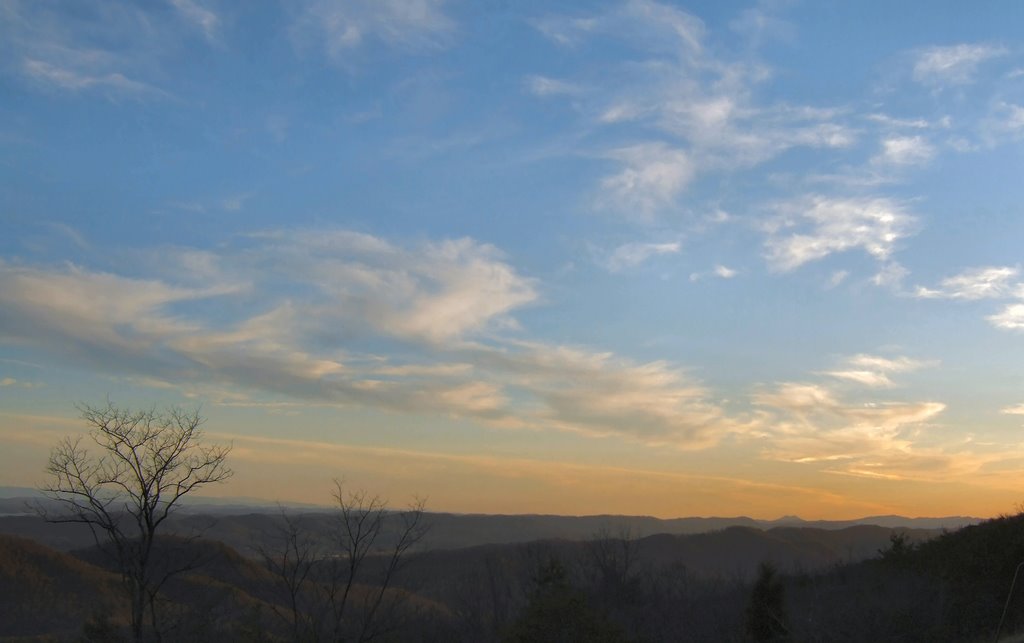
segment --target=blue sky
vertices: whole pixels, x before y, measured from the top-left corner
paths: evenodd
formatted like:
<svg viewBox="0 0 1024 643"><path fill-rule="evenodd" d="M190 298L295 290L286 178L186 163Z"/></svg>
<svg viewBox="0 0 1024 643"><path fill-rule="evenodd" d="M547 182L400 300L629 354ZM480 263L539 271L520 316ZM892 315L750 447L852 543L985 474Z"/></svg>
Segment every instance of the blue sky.
<svg viewBox="0 0 1024 643"><path fill-rule="evenodd" d="M638 0L596 3L380 1L69 3L4 0L0 5L0 371L0 484L32 484L57 436L82 429L75 402L202 406L210 438L233 442L236 478L218 492L317 501L339 474L398 499L417 492L449 510L847 516L876 512L997 514L1018 502L1024 453L1024 277L1021 273L1024 62L1020 4L784 2L675 4Z"/></svg>

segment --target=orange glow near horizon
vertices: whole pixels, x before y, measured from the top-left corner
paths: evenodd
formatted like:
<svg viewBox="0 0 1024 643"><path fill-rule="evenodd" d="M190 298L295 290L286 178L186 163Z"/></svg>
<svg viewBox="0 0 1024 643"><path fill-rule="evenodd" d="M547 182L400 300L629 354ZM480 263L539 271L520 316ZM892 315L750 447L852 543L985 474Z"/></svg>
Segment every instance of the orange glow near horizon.
<svg viewBox="0 0 1024 643"><path fill-rule="evenodd" d="M236 475L225 484L203 489L202 496L250 498L329 505L332 479L343 478L350 487L370 490L400 507L415 497L425 497L430 511L462 513L590 515L647 515L663 518L698 516L747 516L759 519L773 519L795 514L805 519L840 520L894 514L910 517L963 516L988 517L1012 511L1018 498L1014 490L986 485L986 480L894 480L843 475L809 469L806 463L765 463L763 470L749 469L743 477L719 473L699 473L490 455L461 455L386 447L347 445L327 442L251 436L210 430L207 439L234 444L229 461ZM17 462L5 469L0 484L31 487L41 481L49 445L82 425L78 420L56 417L0 415L0 436Z"/></svg>

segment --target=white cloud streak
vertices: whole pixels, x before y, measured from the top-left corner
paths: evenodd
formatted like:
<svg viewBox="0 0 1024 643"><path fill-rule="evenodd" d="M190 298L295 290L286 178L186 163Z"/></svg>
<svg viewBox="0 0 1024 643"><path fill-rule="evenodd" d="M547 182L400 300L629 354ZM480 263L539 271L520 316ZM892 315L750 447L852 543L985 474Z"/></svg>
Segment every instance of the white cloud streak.
<svg viewBox="0 0 1024 643"><path fill-rule="evenodd" d="M827 387L813 383L787 382L755 395L754 403L766 409L767 416L762 422L767 443L763 455L768 458L827 467L829 471L851 475L866 475L870 477L935 479L949 474L961 458L943 448L920 446L908 435L908 430L917 431L944 411L945 405L939 402L895 402L856 404L842 401Z"/></svg>
<svg viewBox="0 0 1024 643"><path fill-rule="evenodd" d="M0 6L0 37L7 70L16 73L34 85L48 90L82 94L98 94L112 100L125 99L166 98L172 95L155 83L161 63L177 49L179 36L179 26L154 16L158 8L120 1L83 3L80 11L66 11L59 3L10 1Z"/></svg>
<svg viewBox="0 0 1024 643"><path fill-rule="evenodd" d="M730 279L736 276L738 273L737 271L726 266L719 264L714 267L713 271L716 276L723 279Z"/></svg>
<svg viewBox="0 0 1024 643"><path fill-rule="evenodd" d="M526 78L525 85L529 92L537 96L543 97L552 96L569 96L581 93L583 88L575 84L560 80L540 75L533 75Z"/></svg>
<svg viewBox="0 0 1024 643"><path fill-rule="evenodd" d="M871 283L879 287L889 288L895 292L900 292L905 278L909 275L909 271L901 264L895 261L889 260L884 263L876 274L871 279Z"/></svg>
<svg viewBox="0 0 1024 643"><path fill-rule="evenodd" d="M927 129L932 127L932 123L924 119L914 119L896 118L883 113L872 113L864 117L870 121L883 125L888 128L905 129Z"/></svg>
<svg viewBox="0 0 1024 643"><path fill-rule="evenodd" d="M829 289L836 288L848 278L850 273L846 270L839 270L834 272L833 272L826 283L826 288Z"/></svg>
<svg viewBox="0 0 1024 643"><path fill-rule="evenodd" d="M597 203L599 208L609 208L628 213L631 218L649 221L658 213L673 205L676 198L693 178L695 170L693 163L685 152L662 143L646 143L613 150L606 157L620 161L624 166L620 173L604 178L601 183L602 191Z"/></svg>
<svg viewBox="0 0 1024 643"><path fill-rule="evenodd" d="M920 83L937 86L948 85L962 85L972 82L979 66L986 61L1007 54L1006 48L985 44L958 44L947 46L934 46L917 51L913 66L913 78Z"/></svg>
<svg viewBox="0 0 1024 643"><path fill-rule="evenodd" d="M597 436L624 436L649 444L691 448L709 447L740 425L736 420L728 417L705 388L681 371L664 362L636 363L608 353L599 353L572 347L532 343L519 343L516 351L476 351L473 359L481 368L503 373L516 387L536 398L540 405L536 412L521 418L530 425L540 428L548 427Z"/></svg>
<svg viewBox="0 0 1024 643"><path fill-rule="evenodd" d="M681 249L681 242L675 241L673 242L633 242L618 246L605 261L605 267L612 272L619 272L637 266L658 255L675 254L679 253Z"/></svg>
<svg viewBox="0 0 1024 643"><path fill-rule="evenodd" d="M872 163L876 165L903 167L928 164L934 157L936 152L934 147L924 138L920 136L898 136L882 140L882 151L872 159Z"/></svg>
<svg viewBox="0 0 1024 643"><path fill-rule="evenodd" d="M347 324L367 325L398 338L432 342L450 341L495 326L506 326L512 323L507 313L535 300L537 296L532 281L519 275L503 261L497 248L465 238L425 244L413 249L401 248L376 237L345 231L269 233L257 236L263 261L275 256L295 280L310 280L329 306L321 312Z"/></svg>
<svg viewBox="0 0 1024 643"><path fill-rule="evenodd" d="M917 298L976 300L981 299L1004 298L1013 294L1016 288L1014 282L1019 273L1019 268L1008 266L988 266L969 269L959 274L943 279L936 288L927 288L919 285L914 293Z"/></svg>
<svg viewBox="0 0 1024 643"><path fill-rule="evenodd" d="M301 14L292 27L292 36L300 47L314 46L323 49L329 58L337 62L345 62L348 53L370 41L378 41L392 47L415 51L438 49L446 45L456 30L456 24L443 10L444 0L348 0L344 2L329 0L313 0L306 4Z"/></svg>
<svg viewBox="0 0 1024 643"><path fill-rule="evenodd" d="M108 89L120 94L141 96L150 95L161 95L165 92L147 84L130 79L118 72L113 72L102 74L92 74L79 70L61 67L39 60L29 59L24 62L24 73L35 81L61 89L75 92L92 89L103 88Z"/></svg>
<svg viewBox="0 0 1024 643"><path fill-rule="evenodd" d="M1024 331L1024 303L1015 303L1007 306L999 313L987 317L988 321L998 328L1005 330L1020 331Z"/></svg>
<svg viewBox="0 0 1024 643"><path fill-rule="evenodd" d="M769 221L766 227L769 234L766 244L768 262L776 270L789 271L832 254L858 249L881 261L888 259L899 240L912 234L917 222L916 218L908 212L903 204L886 198L832 198L819 195L812 195L779 206L780 215Z"/></svg>
<svg viewBox="0 0 1024 643"><path fill-rule="evenodd" d="M943 299L969 301L993 299L1012 300L1017 301L1005 305L1001 312L987 316L986 319L995 327L1004 330L1017 331L1024 330L1024 283L1017 281L1021 270L1015 266L985 266L967 269L956 275L943 279L937 287L930 288L919 285L913 293L915 297L923 299Z"/></svg>
<svg viewBox="0 0 1024 643"><path fill-rule="evenodd" d="M863 354L859 354L846 359L844 364L839 370L829 371L824 374L832 377L874 388L886 388L893 387L895 383L890 379L889 374L911 372L927 367L935 366L938 362L918 360L903 356L892 358Z"/></svg>
<svg viewBox="0 0 1024 643"><path fill-rule="evenodd" d="M403 246L373 236L341 230L271 231L250 237L242 244L211 251L161 249L159 265L167 277L129 277L79 268L45 268L0 264L0 342L33 345L65 362L182 388L189 394L221 389L229 403L264 403L267 395L317 403L474 418L500 427L564 431L686 448L710 446L735 427L708 392L686 373L665 362L638 363L608 353L518 339L513 312L538 300L536 285L509 266L495 248L465 238ZM386 355L365 353L367 341Z"/></svg>
<svg viewBox="0 0 1024 643"><path fill-rule="evenodd" d="M604 156L618 161L622 168L601 180L601 202L629 218L645 221L670 210L697 175L740 170L761 164L794 147L845 148L855 142L856 132L837 121L841 111L783 104L757 105L752 91L771 76L763 65L723 60L705 45L706 29L700 20L676 7L647 0L630 0L588 17L551 17L537 23L538 29L558 44L572 48L586 40L616 40L637 52L630 61L593 70L578 84L574 78L564 81L589 87L586 96L573 96L573 103L586 118L586 126L595 133L633 131L635 144L612 147Z"/></svg>
<svg viewBox="0 0 1024 643"><path fill-rule="evenodd" d="M216 40L220 22L220 20L216 13L201 4L195 0L169 0L175 8L184 18L198 27L204 34L207 39L212 42Z"/></svg>
<svg viewBox="0 0 1024 643"><path fill-rule="evenodd" d="M983 124L983 138L989 147L995 147L1010 141L1016 141L1024 137L1024 107L1004 101L998 101L993 107L990 114Z"/></svg>

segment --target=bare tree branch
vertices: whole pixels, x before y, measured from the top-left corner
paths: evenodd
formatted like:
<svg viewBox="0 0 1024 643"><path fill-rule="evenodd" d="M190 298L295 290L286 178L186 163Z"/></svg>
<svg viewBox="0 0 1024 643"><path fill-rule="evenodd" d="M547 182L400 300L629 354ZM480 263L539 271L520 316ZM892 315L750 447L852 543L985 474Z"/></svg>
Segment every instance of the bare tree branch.
<svg viewBox="0 0 1024 643"><path fill-rule="evenodd" d="M91 429L88 435L97 449L94 454L84 447L82 438L63 438L51 452L47 468L50 480L42 489L61 511L40 507L40 513L50 522L76 522L88 525L99 549L111 557L118 568L131 602L130 620L134 641L142 641L147 606L152 629L156 630L157 617L155 606L157 593L170 577L194 567L195 561L172 566L154 566L153 549L159 527L169 517L185 495L204 485L224 481L233 474L226 464L230 446L204 446L200 412L174 409L161 413L154 409L138 411L117 407L108 401L104 407L79 405L82 418Z"/></svg>
<svg viewBox="0 0 1024 643"><path fill-rule="evenodd" d="M267 569L276 576L289 601L289 610L274 610L291 627L294 640L369 641L400 626L398 608L407 594L393 589L395 579L412 548L421 540L426 532L424 514L425 500L416 500L406 511L390 512L384 499L361 490L348 491L341 480L335 480L334 498L336 502L335 519L327 547L318 546L312 535L303 529L298 520L282 511L281 526L272 549L259 550Z"/></svg>

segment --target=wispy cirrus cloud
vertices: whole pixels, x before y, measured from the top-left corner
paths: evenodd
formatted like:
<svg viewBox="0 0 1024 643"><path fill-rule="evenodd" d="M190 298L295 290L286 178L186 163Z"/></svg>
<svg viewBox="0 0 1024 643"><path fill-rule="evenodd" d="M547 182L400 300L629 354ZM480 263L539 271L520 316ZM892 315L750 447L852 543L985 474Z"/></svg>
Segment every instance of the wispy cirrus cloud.
<svg viewBox="0 0 1024 643"><path fill-rule="evenodd" d="M1021 287L1014 283L1019 273L1019 268L1010 266L986 266L966 270L958 274L942 279L937 287L931 288L920 286L916 288L914 295L919 298L938 299L952 299L973 300L995 298L1003 298L1011 295Z"/></svg>
<svg viewBox="0 0 1024 643"><path fill-rule="evenodd" d="M887 388L896 385L890 378L890 374L905 373L937 365L936 361L919 360L903 356L890 358L865 354L859 354L846 359L839 369L825 372L828 376L875 388L882 387Z"/></svg>
<svg viewBox="0 0 1024 643"><path fill-rule="evenodd" d="M208 40L213 41L217 39L220 23L220 18L216 13L196 0L169 0L182 17L200 29Z"/></svg>
<svg viewBox="0 0 1024 643"><path fill-rule="evenodd" d="M768 221L765 227L768 235L765 243L769 265L778 271L789 271L832 254L858 249L880 261L888 260L900 240L914 233L918 218L908 212L905 204L885 197L865 198L836 198L819 195L812 195L778 205L778 216Z"/></svg>
<svg viewBox="0 0 1024 643"><path fill-rule="evenodd" d="M613 150L607 153L607 157L620 162L624 167L616 174L604 178L601 183L601 192L596 204L600 208L609 208L622 212L627 212L632 218L649 221L653 219L655 215L674 204L676 198L693 178L695 171L694 163L684 151L659 142L640 144Z"/></svg>
<svg viewBox="0 0 1024 643"><path fill-rule="evenodd" d="M722 264L716 264L711 270L704 272L695 272L690 274L689 279L692 282L697 282L702 280L706 277L714 277L720 279L732 279L738 275L739 271Z"/></svg>
<svg viewBox="0 0 1024 643"><path fill-rule="evenodd" d="M501 254L495 247L465 238L424 244L414 248L402 248L377 237L346 231L288 231L253 234L257 246L251 256L258 257L262 268L273 258L281 261L282 271L299 281L307 281L318 290L325 305L329 306L323 313L352 325L365 325L402 339L433 342L451 341L496 325L507 326L513 322L506 314L538 298L534 284L501 260Z"/></svg>
<svg viewBox="0 0 1024 643"><path fill-rule="evenodd" d="M649 0L627 0L609 7L605 12L583 16L563 16L553 15L534 21L538 30L553 41L566 46L573 46L588 38L600 35L631 41L646 39L650 46L675 54L682 52L692 55L698 54L703 50L704 24L699 18L673 7Z"/></svg>
<svg viewBox="0 0 1024 643"><path fill-rule="evenodd" d="M571 96L582 92L583 88L576 84L561 80L541 75L531 75L525 79L525 86L528 91L534 95L543 97L550 96Z"/></svg>
<svg viewBox="0 0 1024 643"><path fill-rule="evenodd" d="M754 90L769 80L772 72L762 65L746 61L724 59L706 45L707 31L703 21L676 7L647 0L628 0L587 16L549 17L536 23L538 29L556 43L571 49L593 41L615 40L636 52L630 62L583 71L563 81L589 87L585 96L572 96L588 134L595 139L614 130L620 143L605 146L606 152L597 155L618 161L621 168L600 180L599 202L629 218L647 221L670 210L697 176L740 171L763 163L795 147L839 149L853 145L857 132L838 121L843 111L775 103L759 105ZM623 146L623 132L633 132L632 143Z"/></svg>
<svg viewBox="0 0 1024 643"><path fill-rule="evenodd" d="M4 312L0 317L0 338L58 349L60 358L110 371L147 376L172 382L207 381L307 399L402 409L463 403L482 413L484 390L467 388L467 378L399 377L349 365L348 345L374 336L425 345L456 341L505 322L506 312L536 298L532 285L499 260L493 248L462 239L406 249L366 235L336 231L320 233L267 233L253 237L247 245L216 253L163 249L162 269L174 276L129 277L81 268L42 268L2 264L0 276ZM221 314L211 319L194 303L216 299Z"/></svg>
<svg viewBox="0 0 1024 643"><path fill-rule="evenodd" d="M935 148L923 136L897 136L883 139L881 151L870 161L876 165L903 167L919 165L924 165L931 161L936 154Z"/></svg>
<svg viewBox="0 0 1024 643"><path fill-rule="evenodd" d="M935 86L960 85L972 82L979 66L986 61L1007 54L1007 50L1000 46L981 43L962 43L954 45L927 47L916 52L912 72L914 80L921 83Z"/></svg>
<svg viewBox="0 0 1024 643"><path fill-rule="evenodd" d="M891 374L911 372L936 365L936 361L914 359L905 356L887 357L859 353L846 359L843 370L818 374L858 383L867 389L837 389L827 383L815 381L789 381L763 387L752 395L751 400L760 413L746 436L760 443L762 457L812 467L822 473L890 480L943 481L958 477L983 475L986 470L1000 470L1020 457L1020 445L975 441L972 434L951 436L942 429L941 418L947 404L937 400L910 401L894 399L891 393L875 390L892 387ZM1008 407L1003 413L1024 413L1019 407Z"/></svg>
<svg viewBox="0 0 1024 643"><path fill-rule="evenodd" d="M927 129L933 127L934 124L923 118L898 118L884 113L876 112L865 115L865 119L891 129Z"/></svg>
<svg viewBox="0 0 1024 643"><path fill-rule="evenodd" d="M27 389L40 387L41 383L21 380L11 377L4 377L0 379L0 388L7 387L14 387Z"/></svg>
<svg viewBox="0 0 1024 643"><path fill-rule="evenodd" d="M1002 100L998 100L992 107L988 116L982 124L982 139L988 147L995 147L1006 143L1020 140L1024 135L1024 106Z"/></svg>
<svg viewBox="0 0 1024 643"><path fill-rule="evenodd" d="M964 461L961 455L939 446L922 445L913 435L945 410L945 404L933 401L919 402L874 402L857 404L844 401L825 385L807 382L786 382L756 394L752 401L765 410L767 418L763 420L764 457L822 467L826 471L866 477L935 479L961 469Z"/></svg>
<svg viewBox="0 0 1024 643"><path fill-rule="evenodd" d="M19 75L34 85L48 90L81 94L98 94L112 100L126 99L168 98L173 95L161 85L161 64L180 51L181 26L159 14L165 7L158 5L143 5L115 0L108 2L84 1L76 4L76 11L68 11L61 3L12 0L0 6L0 42L6 62L5 71ZM199 18L206 22L200 29L216 28L216 16L191 0L175 0L177 10L191 23Z"/></svg>
<svg viewBox="0 0 1024 643"><path fill-rule="evenodd" d="M41 84L73 92L95 89L109 90L119 95L140 96L155 96L166 95L163 91L146 83L131 79L118 72L94 73L81 69L63 67L40 60L28 59L24 61L23 69L26 76Z"/></svg>
<svg viewBox="0 0 1024 643"><path fill-rule="evenodd" d="M756 6L743 10L729 25L732 30L746 37L752 47L757 47L767 41L773 40L788 43L795 41L797 32L797 26L791 22L779 17L778 12L772 10L779 8L778 2L774 6L768 2L759 2Z"/></svg>
<svg viewBox="0 0 1024 643"><path fill-rule="evenodd" d="M663 361L639 363L604 352L532 342L521 342L513 345L515 350L474 352L475 362L509 378L515 388L535 398L540 406L519 418L529 426L554 428L597 436L619 436L649 444L693 449L711 446L740 426L740 422L725 412L706 388L683 371Z"/></svg>
<svg viewBox="0 0 1024 643"><path fill-rule="evenodd" d="M714 274L718 277L724 279L730 279L734 277L738 274L738 271L721 264L717 264L713 269Z"/></svg>
<svg viewBox="0 0 1024 643"><path fill-rule="evenodd" d="M608 352L524 338L513 315L539 299L538 285L514 269L497 249L466 238L404 244L353 231L322 230L268 230L213 249L165 248L135 255L133 277L79 267L0 264L0 342L34 346L63 362L179 388L189 394L209 396L211 390L223 390L225 403L262 405L279 400L459 417L509 429L552 430L682 449L709 448L729 436L762 436L765 457L805 463L843 463L841 470L896 474L877 462L900 462L907 467L955 461L940 448L923 446L908 432L924 426L944 410L942 402L844 401L832 388L816 383L787 383L753 393L754 413L730 411L716 393L683 368L666 361L638 361ZM878 388L891 384L890 376L928 366L920 359L855 354L828 376Z"/></svg>
<svg viewBox="0 0 1024 643"><path fill-rule="evenodd" d="M668 242L634 242L623 244L615 248L604 261L605 267L612 272L619 272L639 265L654 257L661 255L676 254L680 252L682 245L678 240Z"/></svg>
<svg viewBox="0 0 1024 643"><path fill-rule="evenodd" d="M291 29L293 39L300 48L312 47L323 50L335 62L345 62L347 52L374 41L405 50L420 51L437 49L445 46L456 31L456 23L443 11L445 0L353 0L345 2L335 2L331 0L312 0L306 2Z"/></svg>
<svg viewBox="0 0 1024 643"><path fill-rule="evenodd" d="M522 339L513 312L538 300L537 284L511 267L496 248L466 238L402 245L375 236L343 230L276 230L255 234L217 250L166 248L137 255L133 271L149 276L128 276L78 267L46 267L0 264L0 341L34 346L65 362L179 388L194 395L215 386L231 404L264 402L268 395L323 404L467 417L505 427L563 431L685 448L707 447L736 427L709 391L684 371L666 362L638 362L606 352Z"/></svg>
<svg viewBox="0 0 1024 643"><path fill-rule="evenodd" d="M914 293L915 297L923 299L944 299L974 301L990 299L1001 300L1018 300L1003 306L1003 311L985 317L992 325L1003 330L1019 331L1024 329L1024 283L1017 280L1020 272L1018 266L984 266L965 270L958 274L945 278L935 287L918 286Z"/></svg>
<svg viewBox="0 0 1024 643"><path fill-rule="evenodd" d="M987 320L996 327L1005 330L1020 331L1024 331L1024 303L1014 303L1006 306L1001 312L988 316Z"/></svg>
<svg viewBox="0 0 1024 643"><path fill-rule="evenodd" d="M786 382L778 385L775 389L755 394L753 399L756 404L790 412L806 422L819 414L828 415L876 430L895 430L906 424L922 422L945 410L945 404L937 402L848 404L840 400L832 390L820 384L799 382Z"/></svg>

